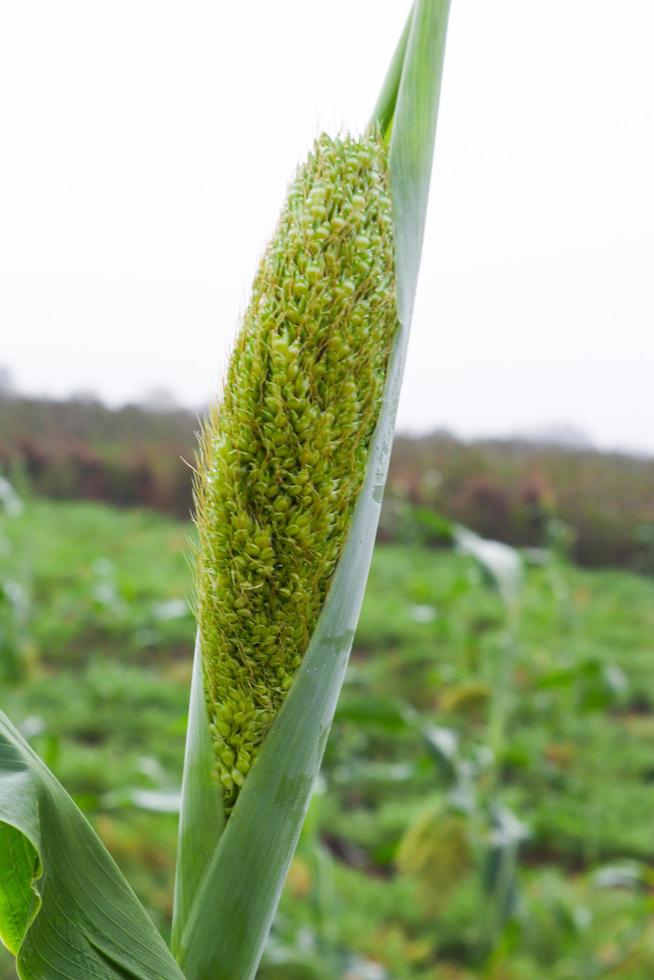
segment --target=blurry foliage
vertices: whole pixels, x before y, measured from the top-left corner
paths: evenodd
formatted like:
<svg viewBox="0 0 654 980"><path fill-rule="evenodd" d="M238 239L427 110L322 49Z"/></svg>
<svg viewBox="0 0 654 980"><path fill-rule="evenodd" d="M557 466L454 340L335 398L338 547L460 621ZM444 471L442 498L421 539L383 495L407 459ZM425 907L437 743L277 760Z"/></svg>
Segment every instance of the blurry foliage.
<svg viewBox="0 0 654 980"><path fill-rule="evenodd" d="M439 909L448 902L453 890L470 872L473 860L467 821L462 815L450 813L437 806L422 812L410 826L401 841L397 855L397 866L400 872L414 877L419 883L428 915L438 915Z"/></svg>
<svg viewBox="0 0 654 980"><path fill-rule="evenodd" d="M0 394L0 469L15 479L18 474L39 495L60 499L81 499L110 502L122 506L144 506L182 518L188 517L191 506L191 472L183 457L192 463L198 421L192 413L182 410L159 411L133 404L114 411L94 400L72 399L67 401L41 400Z"/></svg>
<svg viewBox="0 0 654 980"><path fill-rule="evenodd" d="M395 441L381 532L387 540L413 541L447 547L449 522L442 523L440 514L475 531L479 535L522 547L556 547L581 565L623 567L654 574L654 459L515 440L488 440L464 443L442 432L418 438L398 437ZM198 418L194 413L173 407L165 411L155 405L129 405L114 411L91 399L39 400L0 392L0 471L14 479L20 473L35 493L59 499L84 499L151 508L184 519L191 509L191 472L185 460L193 464Z"/></svg>
<svg viewBox="0 0 654 980"><path fill-rule="evenodd" d="M12 522L23 513L23 501L11 483L0 475L0 683L14 683L24 678L29 668L31 656L31 647L29 635L30 598L24 559L13 548L10 530Z"/></svg>
<svg viewBox="0 0 654 980"><path fill-rule="evenodd" d="M383 526L388 537L400 536L408 504L430 543L443 542L437 525L429 529L423 515L437 510L481 535L519 546L549 546L555 543L581 565L630 567L639 571L654 571L654 496L654 458L513 440L483 440L466 443L446 434L439 433L417 438L400 437L395 440Z"/></svg>
<svg viewBox="0 0 654 980"><path fill-rule="evenodd" d="M441 544L381 545L377 550L356 644L323 770L260 974L262 979L337 980L561 980L610 976L647 980L654 974L654 842L654 607L651 580L618 571L582 571L568 564L569 538L559 526L541 546L515 554L461 534L457 526L437 517L428 527ZM0 592L17 580L29 599L18 619L14 608L0 605L0 703L80 802L164 930L168 924L193 627L188 602L192 579L184 554L189 527L145 511L118 511L91 503L53 503L27 497L21 506L0 506ZM0 978L14 976L0 953Z"/></svg>

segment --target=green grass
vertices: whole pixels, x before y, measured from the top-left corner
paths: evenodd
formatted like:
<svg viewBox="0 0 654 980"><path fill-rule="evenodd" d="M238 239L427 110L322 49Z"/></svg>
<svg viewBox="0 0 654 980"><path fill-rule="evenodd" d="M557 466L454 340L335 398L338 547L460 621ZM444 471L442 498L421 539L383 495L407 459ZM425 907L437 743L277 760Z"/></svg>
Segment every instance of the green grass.
<svg viewBox="0 0 654 980"><path fill-rule="evenodd" d="M654 590L652 580L618 572L581 572L554 560L527 570L522 612L512 637L502 605L469 557L394 545L377 548L363 615L320 786L291 871L262 978L324 977L536 980L612 976L643 980L654 975L654 931L650 926L654 854ZM176 817L170 810L180 779L194 625L186 606L192 579L184 554L189 528L146 513L117 511L99 505L32 502L18 518L0 517L0 703L90 816L108 846L164 930L171 910ZM503 929L492 931L493 904L483 886L483 867L489 854L488 808L501 803L530 829L520 853L517 902ZM458 734L458 760L470 775L477 808L463 817L452 799L452 781L425 742L427 724ZM398 870L397 850L409 827L430 806L438 813L425 872ZM451 840L438 839L438 827L461 825L470 853L445 875ZM624 887L598 887L599 871L630 861ZM0 958L0 977L12 977L8 963Z"/></svg>

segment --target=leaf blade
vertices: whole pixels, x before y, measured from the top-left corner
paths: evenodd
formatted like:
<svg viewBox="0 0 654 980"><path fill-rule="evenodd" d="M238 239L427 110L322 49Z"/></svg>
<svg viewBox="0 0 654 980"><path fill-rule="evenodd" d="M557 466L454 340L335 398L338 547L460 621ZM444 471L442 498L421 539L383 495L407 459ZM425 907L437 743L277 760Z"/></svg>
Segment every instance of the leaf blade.
<svg viewBox="0 0 654 980"><path fill-rule="evenodd" d="M393 55L378 98L373 114L372 123L378 126L381 133L384 137L388 137L392 124L406 53L406 49L411 28L414 7L412 6Z"/></svg>
<svg viewBox="0 0 654 980"><path fill-rule="evenodd" d="M103 979L132 977L141 980L181 980L183 976L162 939L107 851L76 805L4 715L0 711L0 823L5 840L12 848L0 851L0 937L17 956L18 975L29 980L59 980L83 977Z"/></svg>
<svg viewBox="0 0 654 980"><path fill-rule="evenodd" d="M394 209L399 316L402 323L411 323L421 255L432 168L450 0L416 0L397 99L390 148L390 164Z"/></svg>
<svg viewBox="0 0 654 980"><path fill-rule="evenodd" d="M181 799L171 949L177 955L193 901L225 823L222 795L213 775L214 758L204 697L199 631L195 645Z"/></svg>

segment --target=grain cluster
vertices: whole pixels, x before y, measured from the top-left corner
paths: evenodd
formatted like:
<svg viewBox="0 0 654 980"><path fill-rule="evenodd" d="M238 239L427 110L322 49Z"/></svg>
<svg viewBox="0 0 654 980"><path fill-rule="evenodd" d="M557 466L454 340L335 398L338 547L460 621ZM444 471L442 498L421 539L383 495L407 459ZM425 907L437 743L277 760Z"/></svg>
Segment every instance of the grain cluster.
<svg viewBox="0 0 654 980"><path fill-rule="evenodd" d="M227 374L222 399L204 427L196 483L196 520L198 528L197 599L206 695L218 773L229 813L260 745L288 691L308 645L340 555L364 475L370 443L379 412L389 356L397 324L394 271L393 227L385 144L374 132L359 139L321 136L291 186L276 231L260 263Z"/></svg>

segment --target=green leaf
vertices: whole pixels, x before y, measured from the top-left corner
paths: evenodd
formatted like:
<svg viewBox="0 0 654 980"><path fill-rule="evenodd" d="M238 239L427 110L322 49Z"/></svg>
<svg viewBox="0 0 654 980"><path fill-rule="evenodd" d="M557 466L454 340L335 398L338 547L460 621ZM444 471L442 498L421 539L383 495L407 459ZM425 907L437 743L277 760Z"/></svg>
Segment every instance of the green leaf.
<svg viewBox="0 0 654 980"><path fill-rule="evenodd" d="M406 347L412 315L422 248L431 177L449 5L449 0L416 0L414 7L392 126L390 153L391 186L394 209L399 320L403 327L399 346Z"/></svg>
<svg viewBox="0 0 654 980"><path fill-rule="evenodd" d="M373 697L369 695L349 696L346 701L339 704L336 714L338 722L345 721L356 724L357 728L361 730L379 730L396 733L413 731L414 725L413 711L399 702L390 698Z"/></svg>
<svg viewBox="0 0 654 980"><path fill-rule="evenodd" d="M412 7L387 72L373 115L373 121L379 128L384 136L388 138L391 130L406 53L407 44L413 17L414 8Z"/></svg>
<svg viewBox="0 0 654 980"><path fill-rule="evenodd" d="M171 947L176 956L193 900L223 829L225 820L221 792L213 774L215 760L209 729L203 687L201 653L198 634L196 640L191 688L182 791Z"/></svg>
<svg viewBox="0 0 654 980"><path fill-rule="evenodd" d="M355 509L351 529L329 593L303 661L288 696L262 746L207 867L183 926L176 952L189 980L248 980L255 975L304 818L331 725L363 599L385 485L418 271L428 196L449 0L417 0L386 80L374 118L390 135L390 163L397 255L398 305L400 327L391 360L383 404L371 449L365 481ZM187 780L183 797L192 796L195 780L205 780L207 774L197 770ZM190 736L191 746L206 737L206 718L205 729ZM202 853L212 832L211 828L202 842ZM178 881L187 875L182 868Z"/></svg>
<svg viewBox="0 0 654 980"><path fill-rule="evenodd" d="M508 609L515 609L519 601L523 583L523 566L520 554L516 549L502 542L483 538L461 525L456 525L454 532L454 539L458 549L461 553L470 555L476 561L489 582L497 591Z"/></svg>
<svg viewBox="0 0 654 980"><path fill-rule="evenodd" d="M162 939L105 848L72 800L1 711L0 716L0 938L16 957L19 976L31 980L67 980L123 978L178 980L184 977Z"/></svg>

